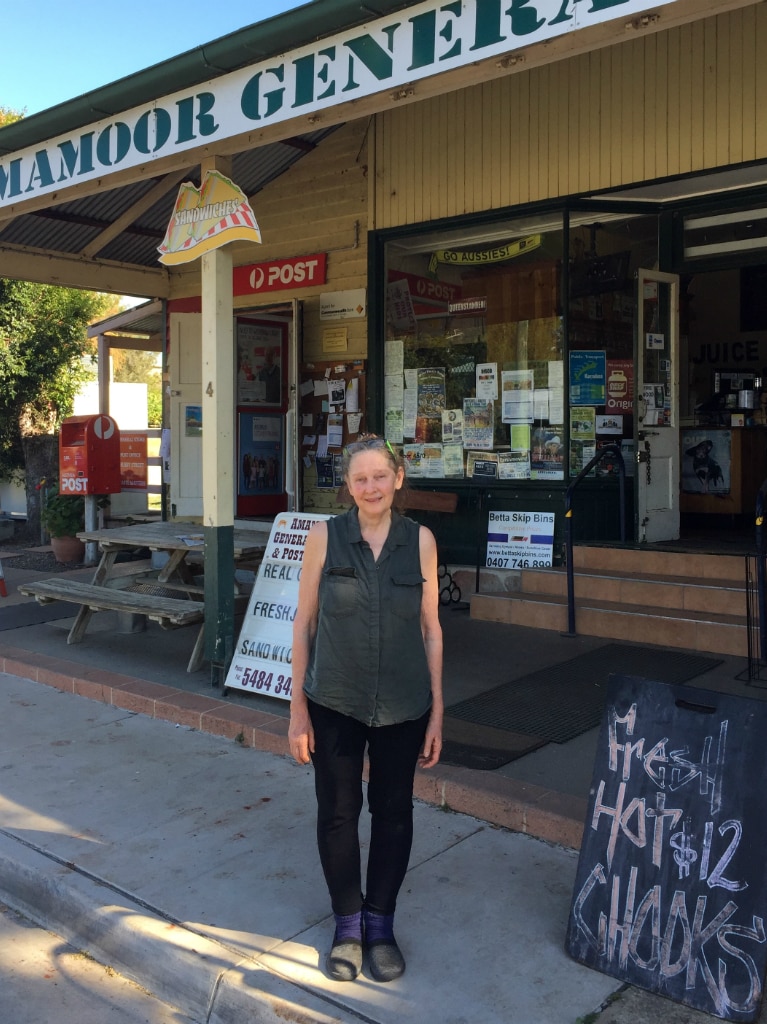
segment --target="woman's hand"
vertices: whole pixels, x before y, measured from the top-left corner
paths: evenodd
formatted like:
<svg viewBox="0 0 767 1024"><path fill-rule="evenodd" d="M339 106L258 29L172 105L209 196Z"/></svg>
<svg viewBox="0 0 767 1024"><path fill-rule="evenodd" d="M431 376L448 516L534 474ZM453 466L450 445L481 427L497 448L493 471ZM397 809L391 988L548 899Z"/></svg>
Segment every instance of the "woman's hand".
<svg viewBox="0 0 767 1024"><path fill-rule="evenodd" d="M291 709L291 714L288 737L290 752L298 764L306 764L310 762L311 756L315 749L314 732L308 710Z"/></svg>
<svg viewBox="0 0 767 1024"><path fill-rule="evenodd" d="M440 757L442 746L442 717L440 713L440 716L432 715L428 724L424 742L423 750L418 762L420 768L430 768L434 766L438 763Z"/></svg>

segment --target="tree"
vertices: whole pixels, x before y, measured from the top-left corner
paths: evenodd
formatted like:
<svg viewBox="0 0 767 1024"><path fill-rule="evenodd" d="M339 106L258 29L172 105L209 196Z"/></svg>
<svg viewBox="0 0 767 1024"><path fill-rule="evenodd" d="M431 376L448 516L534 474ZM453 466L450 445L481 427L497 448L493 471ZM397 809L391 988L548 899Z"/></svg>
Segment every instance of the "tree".
<svg viewBox="0 0 767 1024"><path fill-rule="evenodd" d="M12 479L22 468L27 470L28 524L33 531L39 522L39 500L34 489L40 477L50 473L55 466L44 466L56 454L49 438L57 432L63 418L70 414L76 392L84 381L93 378L95 371L95 352L86 335L86 326L102 315L112 302L111 298L95 293L0 278L0 479Z"/></svg>
<svg viewBox="0 0 767 1024"><path fill-rule="evenodd" d="M24 116L24 112L18 112L6 107L0 106L0 127L13 123L19 120Z"/></svg>

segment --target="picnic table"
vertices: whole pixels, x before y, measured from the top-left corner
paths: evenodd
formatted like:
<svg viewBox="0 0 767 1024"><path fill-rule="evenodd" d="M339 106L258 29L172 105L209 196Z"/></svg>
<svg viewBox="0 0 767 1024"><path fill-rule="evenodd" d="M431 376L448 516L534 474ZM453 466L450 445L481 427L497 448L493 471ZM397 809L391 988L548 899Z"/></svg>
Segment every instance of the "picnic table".
<svg viewBox="0 0 767 1024"><path fill-rule="evenodd" d="M157 622L166 629L204 622L204 587L195 581L204 566L204 545L202 528L194 524L174 522L158 522L84 531L78 534L81 540L98 542L101 557L90 583L64 577L19 585L19 592L35 597L39 603L61 600L79 604L80 608L67 637L67 644L81 643L94 611L109 610L143 616ZM250 529L234 529L234 565L256 567L264 553L272 524L258 522ZM166 562L157 569L145 561L133 569L116 564L119 554L144 549L168 555ZM188 673L201 667L203 648L203 628L200 628L187 668ZM241 587L235 582L235 588L238 593Z"/></svg>

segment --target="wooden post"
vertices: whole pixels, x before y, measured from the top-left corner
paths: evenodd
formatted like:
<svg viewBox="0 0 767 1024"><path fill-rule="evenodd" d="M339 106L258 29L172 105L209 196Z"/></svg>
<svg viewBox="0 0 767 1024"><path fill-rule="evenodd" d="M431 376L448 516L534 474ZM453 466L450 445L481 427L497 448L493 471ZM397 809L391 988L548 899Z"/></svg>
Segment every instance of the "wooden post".
<svg viewBox="0 0 767 1024"><path fill-rule="evenodd" d="M233 266L231 247L224 246L201 257L202 328L202 448L203 526L205 550L204 596L205 600L204 645L206 659L211 662L211 685L221 685L233 653L234 639L234 556L233 552L235 439L234 428L234 395ZM201 163L201 175L214 168L228 175L230 161L219 158Z"/></svg>

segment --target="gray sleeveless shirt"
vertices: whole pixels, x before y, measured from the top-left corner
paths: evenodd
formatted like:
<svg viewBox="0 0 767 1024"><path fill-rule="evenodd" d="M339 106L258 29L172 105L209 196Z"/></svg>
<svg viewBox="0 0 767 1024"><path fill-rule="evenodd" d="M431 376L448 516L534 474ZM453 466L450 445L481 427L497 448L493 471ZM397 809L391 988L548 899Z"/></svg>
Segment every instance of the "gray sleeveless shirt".
<svg viewBox="0 0 767 1024"><path fill-rule="evenodd" d="M318 624L303 690L312 701L372 726L384 726L419 718L431 707L431 685L420 620L423 577L420 569L419 524L393 510L391 528L377 562L370 547L362 537L356 507L327 521L328 543L326 560L320 582Z"/></svg>

